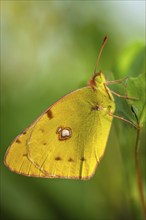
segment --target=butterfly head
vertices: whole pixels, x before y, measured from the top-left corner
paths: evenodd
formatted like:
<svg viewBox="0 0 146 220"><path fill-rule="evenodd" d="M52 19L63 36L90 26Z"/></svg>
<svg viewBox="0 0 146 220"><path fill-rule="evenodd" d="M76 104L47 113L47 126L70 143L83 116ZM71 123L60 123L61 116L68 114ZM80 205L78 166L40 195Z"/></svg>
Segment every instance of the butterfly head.
<svg viewBox="0 0 146 220"><path fill-rule="evenodd" d="M94 88L95 89L100 88L98 87L103 87L105 82L106 82L104 75L102 72L98 72L100 73L95 73L91 80L89 81L88 85Z"/></svg>

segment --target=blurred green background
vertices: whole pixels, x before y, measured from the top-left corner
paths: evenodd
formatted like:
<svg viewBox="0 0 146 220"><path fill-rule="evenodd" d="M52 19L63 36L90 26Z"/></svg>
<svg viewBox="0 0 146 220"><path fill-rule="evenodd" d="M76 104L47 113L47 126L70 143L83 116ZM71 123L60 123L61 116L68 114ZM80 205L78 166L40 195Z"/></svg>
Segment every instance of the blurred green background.
<svg viewBox="0 0 146 220"><path fill-rule="evenodd" d="M103 52L98 69L103 71L108 80L118 79L128 75L135 76L145 71L144 67L145 25L145 1L1 1L1 122L1 213L2 219L24 219L37 220L80 219L113 220L127 219L138 220L142 218L140 201L137 186L135 172L134 156L135 138L136 134L134 128L121 121L114 119L105 154L92 179L88 181L31 178L18 175L9 171L3 164L4 155L12 140L20 133L47 108L62 96L67 93L85 85L92 75L100 46L105 35L108 34L109 38L108 42ZM145 136L143 131L141 139L141 147L140 152L142 173L144 179L145 169ZM117 108L116 114L129 118L124 108L129 108L125 101L116 98ZM123 92L120 86L113 86L112 90Z"/></svg>

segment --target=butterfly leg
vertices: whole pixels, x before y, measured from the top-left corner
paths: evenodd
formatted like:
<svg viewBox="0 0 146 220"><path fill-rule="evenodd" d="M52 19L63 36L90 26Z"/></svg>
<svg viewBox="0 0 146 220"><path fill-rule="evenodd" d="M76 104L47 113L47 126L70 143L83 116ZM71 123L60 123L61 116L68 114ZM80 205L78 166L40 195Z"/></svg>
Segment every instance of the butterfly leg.
<svg viewBox="0 0 146 220"><path fill-rule="evenodd" d="M111 93L121 98L122 98L130 100L138 101L139 99L135 97L132 97L121 95L111 90L110 91Z"/></svg>
<svg viewBox="0 0 146 220"><path fill-rule="evenodd" d="M137 101L140 99L135 97L130 97L126 95L125 97L125 95L121 95L115 92L110 89L110 92L118 97L130 100ZM111 99L108 88L106 87L107 83L104 83L104 86L107 93L110 99ZM119 81L121 80L116 80ZM114 81L110 81L112 82ZM114 83L110 83L112 84Z"/></svg>
<svg viewBox="0 0 146 220"><path fill-rule="evenodd" d="M128 79L128 77L125 77L125 78L117 80L110 81L106 81L105 83L106 85L117 84L123 84L124 81Z"/></svg>
<svg viewBox="0 0 146 220"><path fill-rule="evenodd" d="M136 128L137 128L137 125L132 122L131 121L119 116L115 115L111 112L111 109L108 113L109 115L113 117L126 122L132 125ZM97 106L99 105L95 106L95 107L91 109L96 110L106 110L106 108L104 108L101 106ZM111 106L108 107L111 108Z"/></svg>
<svg viewBox="0 0 146 220"><path fill-rule="evenodd" d="M109 115L113 117L126 122L132 125L136 128L137 128L137 125L136 125L132 122L131 121L119 116L115 115L110 112L109 111Z"/></svg>

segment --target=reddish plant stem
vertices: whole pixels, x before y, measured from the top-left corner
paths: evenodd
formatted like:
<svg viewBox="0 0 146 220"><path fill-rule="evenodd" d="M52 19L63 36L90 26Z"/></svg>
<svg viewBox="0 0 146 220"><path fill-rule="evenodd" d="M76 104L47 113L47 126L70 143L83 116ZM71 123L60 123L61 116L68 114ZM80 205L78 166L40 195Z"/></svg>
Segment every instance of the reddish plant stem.
<svg viewBox="0 0 146 220"><path fill-rule="evenodd" d="M136 169L137 183L140 197L142 209L143 209L144 217L145 220L146 218L146 206L145 202L144 195L143 185L141 172L140 165L139 151L140 145L140 138L141 132L141 128L138 124L137 131L136 143L135 148L135 163Z"/></svg>

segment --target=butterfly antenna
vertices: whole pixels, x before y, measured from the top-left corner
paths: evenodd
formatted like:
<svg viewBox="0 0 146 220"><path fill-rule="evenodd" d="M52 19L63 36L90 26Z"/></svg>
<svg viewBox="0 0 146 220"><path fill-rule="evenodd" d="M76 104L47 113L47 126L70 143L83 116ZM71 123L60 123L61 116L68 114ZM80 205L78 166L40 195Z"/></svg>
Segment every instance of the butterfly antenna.
<svg viewBox="0 0 146 220"><path fill-rule="evenodd" d="M103 42L98 55L95 67L94 74L96 74L96 72L100 58L104 47L108 39L108 38L107 34L104 38Z"/></svg>

